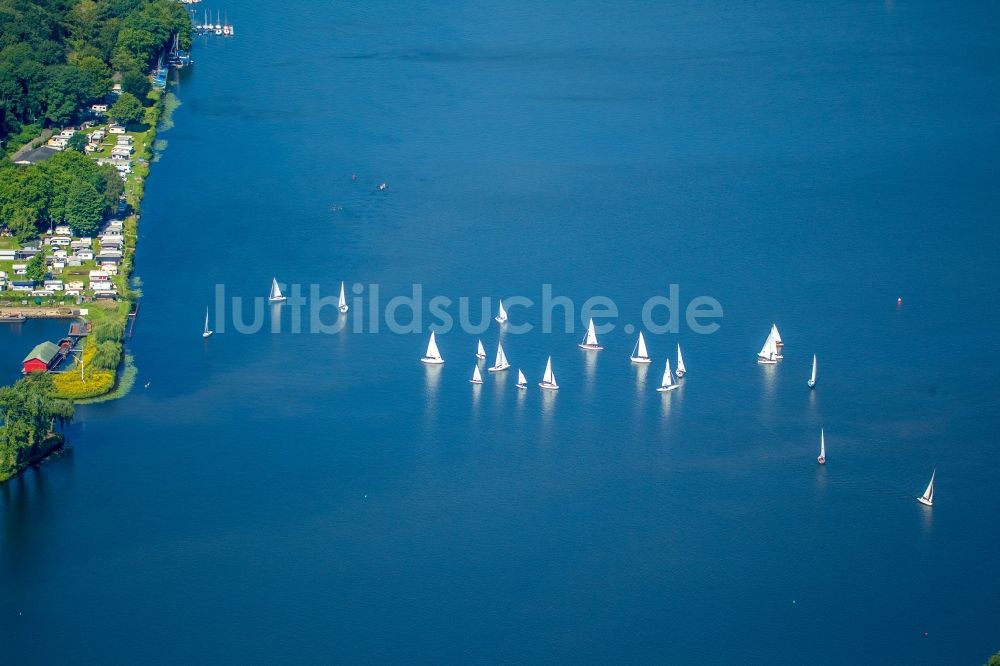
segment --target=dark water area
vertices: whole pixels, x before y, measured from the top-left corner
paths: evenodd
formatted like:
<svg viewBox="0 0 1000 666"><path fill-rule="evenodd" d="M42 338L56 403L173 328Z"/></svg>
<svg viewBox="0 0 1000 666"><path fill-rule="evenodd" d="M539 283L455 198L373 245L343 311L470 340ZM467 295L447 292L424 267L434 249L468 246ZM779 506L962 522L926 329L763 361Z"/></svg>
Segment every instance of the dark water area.
<svg viewBox="0 0 1000 666"><path fill-rule="evenodd" d="M192 661L540 662L981 663L1000 648L996 470L998 410L997 230L1000 69L996 6L921 2L699 3L268 3L250 0L226 10L238 36L200 38L175 90L182 102L147 184L136 264L145 295L132 344L139 378L127 399L77 409L70 451L0 488L0 631L7 653L35 662ZM410 292L416 283L425 297L471 298L476 322L480 297L530 296L537 306L511 308L511 323L533 323L534 332L502 335L513 369L470 386L477 336L491 357L501 331L439 333L443 367L419 364L432 318L425 308L419 333L373 332L368 309ZM248 300L265 295L272 277L334 296L341 280L360 291L341 333L296 332L292 303L264 310L264 331L240 335L215 289ZM722 304L718 332L649 334L650 367L628 363L645 302L675 286L680 309L701 295ZM611 298L620 312L599 353L580 351L582 303L595 294ZM574 330L541 331L543 285L574 303ZM653 389L679 341L689 370L679 390L663 396ZM787 344L778 366L758 367L754 357L774 321ZM33 345L0 328L5 378ZM550 354L561 386L556 394L535 387ZM936 467L938 486L933 510L915 502ZM819 355L820 385L805 387L813 352ZM206 305L217 333L206 342L199 337ZM816 465L820 427L826 431L828 464ZM528 375L528 391L513 388L518 366Z"/></svg>
<svg viewBox="0 0 1000 666"><path fill-rule="evenodd" d="M28 319L18 323L0 323L0 382L8 385L21 377L22 360L41 342L48 341L56 343L67 335L72 319Z"/></svg>

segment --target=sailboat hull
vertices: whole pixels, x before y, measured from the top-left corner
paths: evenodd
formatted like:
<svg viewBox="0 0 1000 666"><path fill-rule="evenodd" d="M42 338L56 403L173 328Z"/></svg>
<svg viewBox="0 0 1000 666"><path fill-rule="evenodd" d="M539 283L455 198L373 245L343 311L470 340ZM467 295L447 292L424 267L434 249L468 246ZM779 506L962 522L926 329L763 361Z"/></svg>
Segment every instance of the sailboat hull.
<svg viewBox="0 0 1000 666"><path fill-rule="evenodd" d="M473 379L469 382L475 385L479 385L483 384L483 380L480 379L480 380Z"/></svg>
<svg viewBox="0 0 1000 666"><path fill-rule="evenodd" d="M422 363L433 365L444 364L444 358L432 357L424 357L420 359Z"/></svg>
<svg viewBox="0 0 1000 666"><path fill-rule="evenodd" d="M927 499L921 496L917 498L920 503L927 506L933 506L933 500Z"/></svg>
<svg viewBox="0 0 1000 666"><path fill-rule="evenodd" d="M558 384L543 381L538 383L539 387L545 390L558 390L559 388Z"/></svg>
<svg viewBox="0 0 1000 666"><path fill-rule="evenodd" d="M807 386L811 389L813 389L815 386L816 382L813 380L808 380L807 382Z"/></svg>
<svg viewBox="0 0 1000 666"><path fill-rule="evenodd" d="M213 335L213 331L204 331L202 337L206 339L212 336Z"/></svg>
<svg viewBox="0 0 1000 666"><path fill-rule="evenodd" d="M494 318L497 323L502 324L506 323L507 319L508 318L503 318L499 316L498 316Z"/></svg>
<svg viewBox="0 0 1000 666"><path fill-rule="evenodd" d="M641 357L633 356L629 359L634 363L646 364L651 363L651 357Z"/></svg>
<svg viewBox="0 0 1000 666"><path fill-rule="evenodd" d="M657 391L662 393L667 392L674 390L678 388L678 384L673 384L669 386L661 386L656 389Z"/></svg>
<svg viewBox="0 0 1000 666"><path fill-rule="evenodd" d="M604 349L604 347L597 344L593 344L582 343L578 344L579 348L590 351L599 351Z"/></svg>
<svg viewBox="0 0 1000 666"><path fill-rule="evenodd" d="M504 371L510 368L510 367L509 363L505 365L499 366L495 366L488 368L488 372L497 372Z"/></svg>
<svg viewBox="0 0 1000 666"><path fill-rule="evenodd" d="M758 364L766 365L771 364L777 364L776 360L768 359L760 357L757 360Z"/></svg>
<svg viewBox="0 0 1000 666"><path fill-rule="evenodd" d="M349 309L347 305L343 305L338 308L340 313L345 315L348 311L348 309Z"/></svg>
<svg viewBox="0 0 1000 666"><path fill-rule="evenodd" d="M524 384L517 384L516 387L518 389L526 389L528 385Z"/></svg>
<svg viewBox="0 0 1000 666"><path fill-rule="evenodd" d="M286 297L282 296L283 297L269 297L268 302L273 304L275 303L279 303L287 301Z"/></svg>
<svg viewBox="0 0 1000 666"><path fill-rule="evenodd" d="M686 373L686 371L682 370L676 370L675 374L677 378L683 378Z"/></svg>
<svg viewBox="0 0 1000 666"><path fill-rule="evenodd" d="M823 465L825 464L826 460L825 456L817 456L817 460L818 464Z"/></svg>

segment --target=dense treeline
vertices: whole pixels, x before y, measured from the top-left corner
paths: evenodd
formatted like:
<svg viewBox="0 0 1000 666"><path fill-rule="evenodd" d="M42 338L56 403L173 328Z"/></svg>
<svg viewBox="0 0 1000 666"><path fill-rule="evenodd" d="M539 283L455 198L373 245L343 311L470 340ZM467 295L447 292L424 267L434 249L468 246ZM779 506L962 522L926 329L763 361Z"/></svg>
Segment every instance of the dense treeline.
<svg viewBox="0 0 1000 666"><path fill-rule="evenodd" d="M65 125L83 105L107 95L111 90L114 72L120 73L123 88L143 99L148 86L145 74L169 45L173 34L179 33L181 48L190 47L191 22L187 12L177 0L0 0L0 141L6 145L8 138L21 133L17 140L26 140L35 128L22 133L23 126Z"/></svg>
<svg viewBox="0 0 1000 666"><path fill-rule="evenodd" d="M6 226L17 239L22 243L38 235L39 231L58 224L68 223L77 235L90 236L94 234L107 213L116 207L124 186L115 168L109 165L100 165L76 151L66 150L39 164L24 167L16 166L6 160L0 166L0 228Z"/></svg>
<svg viewBox="0 0 1000 666"><path fill-rule="evenodd" d="M54 398L52 376L42 373L33 373L10 387L0 387L0 419L3 424L0 428L0 481L5 480L36 460L47 454L49 448L61 439L52 434L56 423L63 425L72 419L74 410L71 402Z"/></svg>

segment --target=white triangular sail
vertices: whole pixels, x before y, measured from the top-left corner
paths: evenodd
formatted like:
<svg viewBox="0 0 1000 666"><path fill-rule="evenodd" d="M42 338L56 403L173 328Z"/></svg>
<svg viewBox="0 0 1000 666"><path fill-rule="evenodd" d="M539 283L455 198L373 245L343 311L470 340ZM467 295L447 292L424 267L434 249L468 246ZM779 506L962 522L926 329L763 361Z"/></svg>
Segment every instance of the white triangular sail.
<svg viewBox="0 0 1000 666"><path fill-rule="evenodd" d="M474 368L472 379L470 381L475 384L483 384L481 373L477 364Z"/></svg>
<svg viewBox="0 0 1000 666"><path fill-rule="evenodd" d="M481 339L477 341L477 349L476 356L481 359L486 359L486 354L485 349L482 343Z"/></svg>
<svg viewBox="0 0 1000 666"><path fill-rule="evenodd" d="M348 308L345 291L345 285L343 281L342 281L340 286L340 290L338 302L338 308L342 313L347 312Z"/></svg>
<svg viewBox="0 0 1000 666"><path fill-rule="evenodd" d="M499 303L498 313L495 319L498 323L504 323L508 320L508 316L501 299Z"/></svg>
<svg viewBox="0 0 1000 666"><path fill-rule="evenodd" d="M778 355L778 348L774 342L774 337L772 333L768 333L764 345L757 354L757 360L763 363L775 363Z"/></svg>
<svg viewBox="0 0 1000 666"><path fill-rule="evenodd" d="M520 388L524 388L527 386L527 382L526 378L521 370L519 368L518 373L518 380L516 386Z"/></svg>
<svg viewBox="0 0 1000 666"><path fill-rule="evenodd" d="M821 448L820 453L818 459L820 463L825 463L826 458L825 453L825 433L823 429L821 429Z"/></svg>
<svg viewBox="0 0 1000 666"><path fill-rule="evenodd" d="M685 374L686 374L686 369L681 351L681 347L678 343L677 348L677 364L676 373L679 378Z"/></svg>
<svg viewBox="0 0 1000 666"><path fill-rule="evenodd" d="M557 389L558 387L552 366L551 356L549 356L547 362L546 368L540 385L542 388Z"/></svg>
<svg viewBox="0 0 1000 666"><path fill-rule="evenodd" d="M425 356L421 360L427 363L443 363L443 358L442 358L436 342L436 336L434 331L432 331L429 340Z"/></svg>
<svg viewBox="0 0 1000 666"><path fill-rule="evenodd" d="M510 367L510 366L503 348L502 343L498 342L498 345L495 359L495 363L493 367L489 368L489 370L494 372L504 370Z"/></svg>
<svg viewBox="0 0 1000 666"><path fill-rule="evenodd" d="M204 334L208 334L210 332L209 329L209 309L210 308L206 307L205 319L204 324Z"/></svg>
<svg viewBox="0 0 1000 666"><path fill-rule="evenodd" d="M770 333L766 339L761 349L758 353L758 356L762 358L769 358L772 340Z"/></svg>
<svg viewBox="0 0 1000 666"><path fill-rule="evenodd" d="M585 337L583 341L578 346L583 349L596 351L604 348L600 345L597 338L595 327L593 319L590 319Z"/></svg>
<svg viewBox="0 0 1000 666"><path fill-rule="evenodd" d="M673 375L671 371L669 359L666 359L665 367L660 386L657 390L662 392L670 390L676 387Z"/></svg>
<svg viewBox="0 0 1000 666"><path fill-rule="evenodd" d="M543 377L543 381L552 384L556 384L556 380L552 366L552 362L550 356L547 360L547 365Z"/></svg>
<svg viewBox="0 0 1000 666"><path fill-rule="evenodd" d="M933 504L936 469L932 473L932 477L923 495L918 499L923 503L929 506Z"/></svg>
<svg viewBox="0 0 1000 666"><path fill-rule="evenodd" d="M631 360L635 362L649 362L650 360L643 333L640 330L637 342L632 353Z"/></svg>
<svg viewBox="0 0 1000 666"><path fill-rule="evenodd" d="M817 358L815 354L814 354L812 363L812 367L811 376L809 381L809 385L811 386L815 385L817 378Z"/></svg>
<svg viewBox="0 0 1000 666"><path fill-rule="evenodd" d="M269 296L269 300L273 301L277 301L284 300L284 297L277 282L276 278L272 278L272 284Z"/></svg>
<svg viewBox="0 0 1000 666"><path fill-rule="evenodd" d="M772 324L772 328L770 333L770 337L774 340L776 346L782 346L783 344L780 334L777 329L776 324Z"/></svg>

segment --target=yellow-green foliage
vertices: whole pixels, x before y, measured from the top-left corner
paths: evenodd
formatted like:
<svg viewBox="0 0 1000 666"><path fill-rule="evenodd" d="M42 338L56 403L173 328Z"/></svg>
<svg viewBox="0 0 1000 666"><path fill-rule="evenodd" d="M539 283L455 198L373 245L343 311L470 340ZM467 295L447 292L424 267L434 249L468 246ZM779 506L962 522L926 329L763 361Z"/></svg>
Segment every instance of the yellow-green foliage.
<svg viewBox="0 0 1000 666"><path fill-rule="evenodd" d="M98 369L92 362L97 348L96 339L88 338L83 350L84 375L82 379L79 370L65 372L53 376L53 384L55 391L55 397L76 399L93 397L101 395L111 391L115 383L115 371Z"/></svg>
<svg viewBox="0 0 1000 666"><path fill-rule="evenodd" d="M114 400L123 397L129 393L133 387L137 376L137 369L134 363L134 358L130 355L126 355L124 368L119 376L117 384L113 391L103 395L92 398L76 399L74 404L92 404Z"/></svg>

